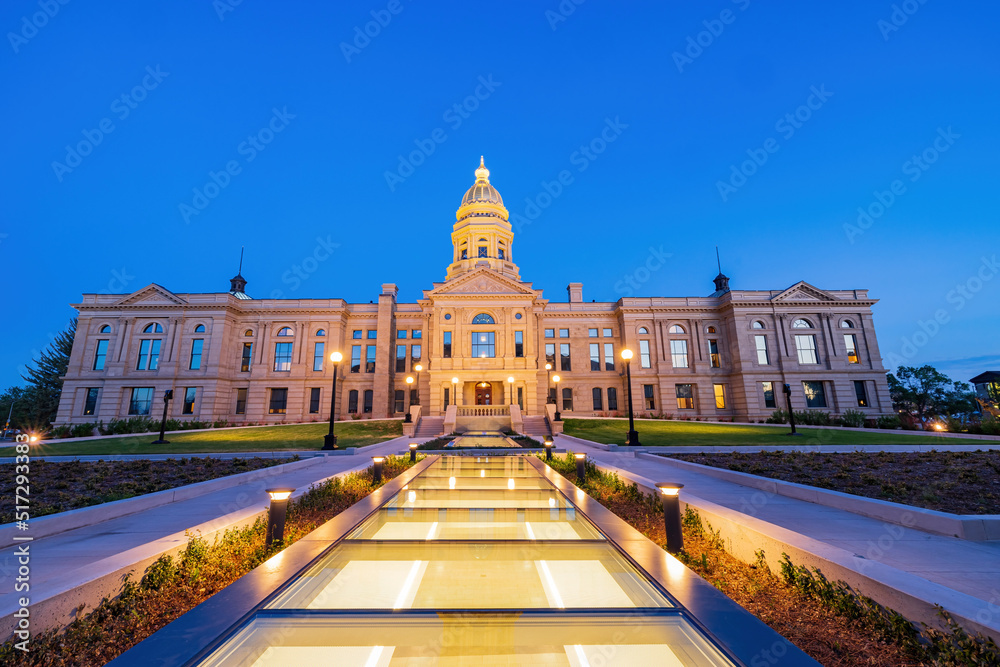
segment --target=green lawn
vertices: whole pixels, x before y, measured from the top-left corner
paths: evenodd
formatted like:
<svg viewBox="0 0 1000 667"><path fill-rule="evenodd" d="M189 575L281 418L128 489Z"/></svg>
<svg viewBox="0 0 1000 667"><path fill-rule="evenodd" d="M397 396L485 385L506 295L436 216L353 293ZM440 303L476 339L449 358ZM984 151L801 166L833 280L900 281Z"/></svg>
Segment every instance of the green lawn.
<svg viewBox="0 0 1000 667"><path fill-rule="evenodd" d="M769 426L669 421L637 421L636 426L642 446L779 445L853 445L862 444L883 445L894 444L909 445L916 444L929 445L974 444L978 441L941 436L915 435L900 431L886 431L878 433L860 432L854 429L818 429L806 427L796 427L803 437L787 437L788 428L778 428ZM625 445L628 426L628 420L596 420L568 419L563 422L565 434L601 443Z"/></svg>
<svg viewBox="0 0 1000 667"><path fill-rule="evenodd" d="M329 427L328 422L311 424L215 430L196 432L166 434L170 444L164 445L150 444L159 437L156 433L111 437L95 440L36 445L32 447L32 455L79 455L176 453L181 454L231 452L261 452L320 449ZM368 445L402 435L402 422L398 420L360 420L335 425L339 448ZM2 448L0 456L13 456L13 448Z"/></svg>

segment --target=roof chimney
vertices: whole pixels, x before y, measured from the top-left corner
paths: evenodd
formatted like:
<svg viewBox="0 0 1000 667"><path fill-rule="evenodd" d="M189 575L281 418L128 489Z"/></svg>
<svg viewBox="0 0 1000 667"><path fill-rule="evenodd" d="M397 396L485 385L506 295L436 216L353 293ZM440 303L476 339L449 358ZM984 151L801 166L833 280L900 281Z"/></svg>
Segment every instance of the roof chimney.
<svg viewBox="0 0 1000 667"><path fill-rule="evenodd" d="M583 296L582 291L583 287L582 283L570 283L567 288L570 303L579 303L583 302Z"/></svg>

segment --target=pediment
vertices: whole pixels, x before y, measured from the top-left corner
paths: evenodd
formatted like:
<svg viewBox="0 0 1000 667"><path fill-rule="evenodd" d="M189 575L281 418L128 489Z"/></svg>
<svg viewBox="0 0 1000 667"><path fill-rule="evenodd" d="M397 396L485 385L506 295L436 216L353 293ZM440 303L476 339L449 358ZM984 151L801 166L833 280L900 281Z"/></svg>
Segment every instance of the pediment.
<svg viewBox="0 0 1000 667"><path fill-rule="evenodd" d="M427 292L426 296L492 295L535 295L536 291L519 282L507 278L487 269L481 269L474 272L435 286L433 290Z"/></svg>
<svg viewBox="0 0 1000 667"><path fill-rule="evenodd" d="M835 297L822 290L802 281L790 287L778 295L772 298L772 301L785 302L825 302L838 301Z"/></svg>
<svg viewBox="0 0 1000 667"><path fill-rule="evenodd" d="M174 305L183 305L187 303L182 299L168 290L156 284L151 284L119 300L115 305L122 306L151 306Z"/></svg>

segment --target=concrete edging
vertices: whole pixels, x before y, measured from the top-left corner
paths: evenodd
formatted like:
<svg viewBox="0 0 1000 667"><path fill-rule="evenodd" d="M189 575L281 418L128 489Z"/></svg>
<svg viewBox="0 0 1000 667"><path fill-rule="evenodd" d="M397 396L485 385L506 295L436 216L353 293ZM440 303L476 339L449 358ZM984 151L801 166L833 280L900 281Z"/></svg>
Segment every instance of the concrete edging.
<svg viewBox="0 0 1000 667"><path fill-rule="evenodd" d="M926 509L795 483L670 458L659 455L639 452L636 457L694 471L707 476L753 488L771 494L780 495L834 508L925 532L974 541L1000 540L1000 515L959 515Z"/></svg>

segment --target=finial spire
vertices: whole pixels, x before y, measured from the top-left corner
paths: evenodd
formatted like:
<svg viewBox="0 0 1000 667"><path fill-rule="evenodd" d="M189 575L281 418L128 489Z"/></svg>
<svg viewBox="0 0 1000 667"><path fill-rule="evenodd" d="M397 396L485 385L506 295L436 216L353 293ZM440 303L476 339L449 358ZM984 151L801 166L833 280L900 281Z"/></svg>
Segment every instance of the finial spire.
<svg viewBox="0 0 1000 667"><path fill-rule="evenodd" d="M239 265L238 274L241 274L243 257L244 255L244 246L241 246L241 252Z"/></svg>
<svg viewBox="0 0 1000 667"><path fill-rule="evenodd" d="M721 262L720 258L718 245L716 245L717 262L718 266L719 274L722 274L721 267Z"/></svg>
<svg viewBox="0 0 1000 667"><path fill-rule="evenodd" d="M484 162L484 156L481 155L481 159L480 168L484 168L485 167Z"/></svg>
<svg viewBox="0 0 1000 667"><path fill-rule="evenodd" d="M476 169L475 174L477 181L482 181L489 182L489 170L485 168L484 160L484 156L481 156L481 160L480 165L478 169Z"/></svg>

